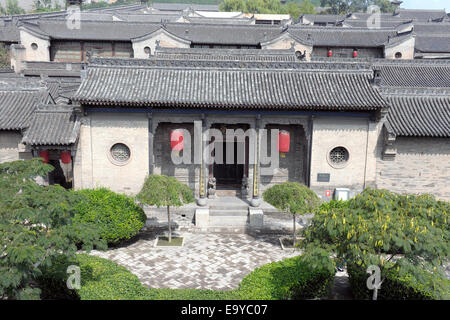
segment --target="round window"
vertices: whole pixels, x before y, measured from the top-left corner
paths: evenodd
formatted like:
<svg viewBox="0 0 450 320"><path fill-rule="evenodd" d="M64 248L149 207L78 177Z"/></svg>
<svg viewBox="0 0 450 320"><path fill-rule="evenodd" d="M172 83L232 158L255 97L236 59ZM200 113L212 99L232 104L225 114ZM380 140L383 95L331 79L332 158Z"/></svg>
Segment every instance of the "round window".
<svg viewBox="0 0 450 320"><path fill-rule="evenodd" d="M147 54L150 54L151 52L151 48L147 46L144 48L144 52Z"/></svg>
<svg viewBox="0 0 450 320"><path fill-rule="evenodd" d="M38 45L36 43L32 43L31 46L31 47L33 50L37 50L38 49Z"/></svg>
<svg viewBox="0 0 450 320"><path fill-rule="evenodd" d="M349 153L347 149L344 147L340 146L332 149L329 153L329 163L334 167L344 167L347 163L349 159Z"/></svg>
<svg viewBox="0 0 450 320"><path fill-rule="evenodd" d="M122 143L117 143L112 146L110 151L112 159L117 162L121 164L123 164L127 162L130 158L131 153L129 147Z"/></svg>
<svg viewBox="0 0 450 320"><path fill-rule="evenodd" d="M401 52L397 52L395 55L396 60L397 59L401 59L402 57L402 53Z"/></svg>

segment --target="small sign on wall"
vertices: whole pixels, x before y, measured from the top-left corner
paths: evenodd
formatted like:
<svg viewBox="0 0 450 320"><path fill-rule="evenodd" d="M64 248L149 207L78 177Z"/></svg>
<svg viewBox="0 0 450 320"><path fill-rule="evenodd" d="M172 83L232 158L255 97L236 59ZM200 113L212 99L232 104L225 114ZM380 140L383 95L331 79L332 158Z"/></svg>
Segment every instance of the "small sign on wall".
<svg viewBox="0 0 450 320"><path fill-rule="evenodd" d="M328 173L318 173L317 176L317 182L330 182L330 174Z"/></svg>
<svg viewBox="0 0 450 320"><path fill-rule="evenodd" d="M331 197L331 190L326 190L325 193L326 198L327 197Z"/></svg>

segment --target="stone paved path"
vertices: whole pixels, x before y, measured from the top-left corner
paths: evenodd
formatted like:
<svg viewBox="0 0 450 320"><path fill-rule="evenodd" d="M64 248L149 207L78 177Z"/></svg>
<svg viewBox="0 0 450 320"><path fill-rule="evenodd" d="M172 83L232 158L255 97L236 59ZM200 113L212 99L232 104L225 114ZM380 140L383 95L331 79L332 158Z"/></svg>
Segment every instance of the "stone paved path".
<svg viewBox="0 0 450 320"><path fill-rule="evenodd" d="M106 251L91 251L94 255L112 260L119 264L124 266L139 277L142 283L154 288L189 288L223 290L235 289L242 279L256 268L267 263L298 255L300 252L286 251L282 250L277 235L217 234L184 233L184 247L168 248L153 247L157 234L149 232L143 232L134 242Z"/></svg>

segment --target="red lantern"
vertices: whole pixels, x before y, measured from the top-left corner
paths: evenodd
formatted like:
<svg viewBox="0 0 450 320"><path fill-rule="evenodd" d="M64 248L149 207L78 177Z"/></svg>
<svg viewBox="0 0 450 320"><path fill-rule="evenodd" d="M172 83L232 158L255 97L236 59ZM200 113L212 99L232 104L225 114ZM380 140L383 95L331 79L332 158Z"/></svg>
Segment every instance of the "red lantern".
<svg viewBox="0 0 450 320"><path fill-rule="evenodd" d="M61 154L61 160L63 164L67 164L71 163L71 155L70 151L62 151Z"/></svg>
<svg viewBox="0 0 450 320"><path fill-rule="evenodd" d="M330 48L328 51L328 55L327 53L328 57L332 57L333 56L333 52Z"/></svg>
<svg viewBox="0 0 450 320"><path fill-rule="evenodd" d="M283 159L285 157L285 153L289 152L290 144L290 135L288 131L283 130L279 132L278 137L278 151L282 154L280 154Z"/></svg>
<svg viewBox="0 0 450 320"><path fill-rule="evenodd" d="M184 146L184 134L182 129L175 129L177 130L172 130L170 134L170 142L171 150L178 151L178 152L183 150Z"/></svg>
<svg viewBox="0 0 450 320"><path fill-rule="evenodd" d="M48 163L49 161L49 150L41 150L39 153L39 158L40 156L43 160L43 163Z"/></svg>
<svg viewBox="0 0 450 320"><path fill-rule="evenodd" d="M353 58L357 58L358 56L358 51L355 49L353 52Z"/></svg>

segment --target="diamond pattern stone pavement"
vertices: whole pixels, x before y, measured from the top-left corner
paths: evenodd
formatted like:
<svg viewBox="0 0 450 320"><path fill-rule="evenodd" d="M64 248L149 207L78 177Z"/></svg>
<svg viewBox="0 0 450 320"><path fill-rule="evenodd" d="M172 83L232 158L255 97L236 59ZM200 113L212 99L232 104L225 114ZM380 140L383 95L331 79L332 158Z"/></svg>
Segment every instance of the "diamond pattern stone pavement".
<svg viewBox="0 0 450 320"><path fill-rule="evenodd" d="M278 235L220 234L183 233L184 243L183 247L154 247L157 234L149 231L140 233L137 239L120 247L112 248L105 251L92 251L91 254L111 260L125 267L138 276L142 283L152 288L188 288L222 290L236 289L243 278L258 267L268 263L301 254L299 251L281 250Z"/></svg>

